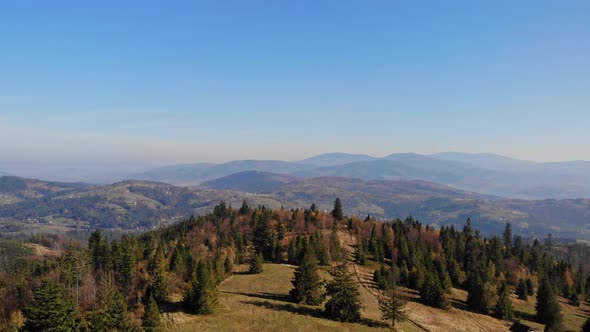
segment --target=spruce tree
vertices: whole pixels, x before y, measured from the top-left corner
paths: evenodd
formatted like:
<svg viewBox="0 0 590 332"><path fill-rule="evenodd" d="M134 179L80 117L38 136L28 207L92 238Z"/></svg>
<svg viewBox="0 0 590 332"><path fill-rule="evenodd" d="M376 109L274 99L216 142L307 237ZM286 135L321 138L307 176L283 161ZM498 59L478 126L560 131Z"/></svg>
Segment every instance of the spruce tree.
<svg viewBox="0 0 590 332"><path fill-rule="evenodd" d="M494 314L497 318L505 320L509 320L513 318L513 310L512 303L510 299L510 295L508 287L506 283L507 282L503 282L500 288L499 292L498 301L494 309Z"/></svg>
<svg viewBox="0 0 590 332"><path fill-rule="evenodd" d="M314 251L307 248L305 251L302 261L295 271L294 274L294 279L292 280L293 288L290 292L290 296L294 302L299 303L303 302L310 305L317 305L323 302L325 295L322 289L324 283L318 273L318 260L316 259Z"/></svg>
<svg viewBox="0 0 590 332"><path fill-rule="evenodd" d="M24 331L71 331L76 330L76 314L72 299L64 295L64 291L56 282L49 280L43 280L40 286L34 289L33 294L33 302L25 308L24 312L26 319L25 325L23 328Z"/></svg>
<svg viewBox="0 0 590 332"><path fill-rule="evenodd" d="M473 274L470 278L468 284L468 292L467 303L469 307L476 311L481 312L487 312L487 306L484 299L484 284L481 278L478 274Z"/></svg>
<svg viewBox="0 0 590 332"><path fill-rule="evenodd" d="M331 213L335 220L338 221L342 220L344 216L343 217L342 204L340 198L336 198L333 209Z"/></svg>
<svg viewBox="0 0 590 332"><path fill-rule="evenodd" d="M524 279L521 278L516 288L516 294L520 300L522 300L527 301L528 297L528 292L526 284L524 280Z"/></svg>
<svg viewBox="0 0 590 332"><path fill-rule="evenodd" d="M184 303L186 307L190 312L198 314L209 314L213 313L217 302L217 295L216 280L209 266L205 262L200 261L197 266L196 273L194 273L191 281L191 285L184 297Z"/></svg>
<svg viewBox="0 0 590 332"><path fill-rule="evenodd" d="M142 317L142 325L143 329L147 332L157 332L164 331L161 321L160 312L156 302L153 296L154 295L150 295L145 306L144 313Z"/></svg>
<svg viewBox="0 0 590 332"><path fill-rule="evenodd" d="M446 296L445 291L436 273L426 273L425 280L420 290L420 295L423 301L428 305L439 308L447 308L449 305L449 301Z"/></svg>
<svg viewBox="0 0 590 332"><path fill-rule="evenodd" d="M327 316L337 321L350 322L358 322L361 318L360 311L361 307L361 303L359 299L360 293L356 284L353 274L348 271L348 264L345 262L335 266L330 272L333 278L333 279L327 286L327 294L330 298L325 305L325 312Z"/></svg>
<svg viewBox="0 0 590 332"><path fill-rule="evenodd" d="M379 307L382 314L382 319L387 321L391 321L391 326L394 330L396 321L401 321L405 320L407 316L405 312L405 306L407 301L401 294L396 287L391 287L391 288L380 293L379 299Z"/></svg>
<svg viewBox="0 0 590 332"><path fill-rule="evenodd" d="M527 295L529 296L533 296L535 293L534 286L532 280L529 278L526 279L526 283Z"/></svg>
<svg viewBox="0 0 590 332"><path fill-rule="evenodd" d="M117 288L111 276L101 276L100 283L98 290L97 299L89 318L90 327L92 331L110 331L114 330L121 331L132 331L132 326L128 314L126 299Z"/></svg>
<svg viewBox="0 0 590 332"><path fill-rule="evenodd" d="M581 332L590 332L590 318L587 318L581 329Z"/></svg>
<svg viewBox="0 0 590 332"><path fill-rule="evenodd" d="M249 271L252 274L258 274L262 272L263 270L263 264L264 260L262 254L256 254L251 260Z"/></svg>
<svg viewBox="0 0 590 332"><path fill-rule="evenodd" d="M512 230L511 223L509 222L507 222L505 226L505 229L503 233L503 240L504 244L506 247L509 253L512 247Z"/></svg>
<svg viewBox="0 0 590 332"><path fill-rule="evenodd" d="M537 292L536 315L537 321L546 325L546 330L555 331L563 331L563 320L554 290L548 277L543 277L539 285Z"/></svg>

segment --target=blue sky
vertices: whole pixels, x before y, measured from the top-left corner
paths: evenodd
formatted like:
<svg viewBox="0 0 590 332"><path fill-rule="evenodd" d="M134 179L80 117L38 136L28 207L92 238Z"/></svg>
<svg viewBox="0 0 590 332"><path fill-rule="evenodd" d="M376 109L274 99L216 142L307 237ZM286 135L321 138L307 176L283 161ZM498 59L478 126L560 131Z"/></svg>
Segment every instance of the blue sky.
<svg viewBox="0 0 590 332"><path fill-rule="evenodd" d="M133 1L67 2L0 1L0 160L37 160L134 161L165 163L230 160L246 158L295 160L318 153L339 151L383 155L396 152L430 153L444 151L492 152L519 158L543 161L590 159L590 1Z"/></svg>

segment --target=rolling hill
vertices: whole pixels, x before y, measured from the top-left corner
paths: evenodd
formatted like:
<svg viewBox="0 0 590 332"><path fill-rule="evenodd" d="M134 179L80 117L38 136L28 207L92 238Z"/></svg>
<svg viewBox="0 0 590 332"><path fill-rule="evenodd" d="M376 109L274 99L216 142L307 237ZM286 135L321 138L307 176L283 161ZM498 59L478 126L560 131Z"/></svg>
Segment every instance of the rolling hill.
<svg viewBox="0 0 590 332"><path fill-rule="evenodd" d="M469 216L484 233L499 233L506 221L512 221L515 232L533 236L544 236L549 233L559 237L590 239L590 199L544 200L535 201L508 199L465 191L447 186L419 180L405 181L381 180L365 180L350 178L329 177L308 179L300 179L262 172L246 172L208 183L225 189L213 189L202 186L182 187L152 181L126 181L104 186L94 186L45 182L37 180L13 178L0 178L0 230L5 234L31 231L54 231L81 230L95 228L143 229L169 223L192 214L201 214L212 209L215 204L224 201L237 208L245 198L253 206L261 204L274 208L305 208L315 202L321 210L330 210L335 197L341 197L346 213L362 216L368 214L380 218L404 218L410 215L429 224L462 224ZM265 194L258 194L245 192L251 183L262 183Z"/></svg>

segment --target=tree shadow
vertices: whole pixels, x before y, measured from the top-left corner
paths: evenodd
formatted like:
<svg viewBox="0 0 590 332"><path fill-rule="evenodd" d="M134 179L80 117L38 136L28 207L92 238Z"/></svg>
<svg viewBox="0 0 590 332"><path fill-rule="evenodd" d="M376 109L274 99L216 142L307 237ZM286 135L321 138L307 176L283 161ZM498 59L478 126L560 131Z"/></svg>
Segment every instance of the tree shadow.
<svg viewBox="0 0 590 332"><path fill-rule="evenodd" d="M514 317L517 318L533 322L537 322L536 316L533 314L529 313L519 310L514 310Z"/></svg>
<svg viewBox="0 0 590 332"><path fill-rule="evenodd" d="M171 313L186 312L186 309L184 305L183 301L175 302L165 301L158 304L159 309L161 313Z"/></svg>
<svg viewBox="0 0 590 332"><path fill-rule="evenodd" d="M221 291L221 293L240 295L249 297L253 297L263 299L278 301L287 302L291 302L291 297L287 294L281 294L262 292L264 293L251 293L239 292Z"/></svg>
<svg viewBox="0 0 590 332"><path fill-rule="evenodd" d="M286 303L282 304L273 303L266 301L241 301L241 303L254 305L257 306L272 310L284 311L296 314L318 318L329 319L325 314L323 310L319 308L315 308L304 306L300 306L293 304ZM387 327L390 326L386 323L365 318L357 323L370 327Z"/></svg>

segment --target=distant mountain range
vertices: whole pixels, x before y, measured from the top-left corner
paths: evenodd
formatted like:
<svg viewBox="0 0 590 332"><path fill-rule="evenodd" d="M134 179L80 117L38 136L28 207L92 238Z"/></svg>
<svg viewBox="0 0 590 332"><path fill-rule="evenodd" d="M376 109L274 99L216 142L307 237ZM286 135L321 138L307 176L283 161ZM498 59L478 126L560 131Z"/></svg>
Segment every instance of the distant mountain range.
<svg viewBox="0 0 590 332"><path fill-rule="evenodd" d="M12 177L0 177L0 232L7 234L30 232L31 228L46 231L59 231L91 229L95 227L131 229L152 227L161 223L169 223L192 214L204 213L223 200L237 208L245 198L253 207L261 204L274 208L304 208L316 203L320 209L331 210L335 197L340 197L343 202L345 212L363 217L367 214L380 218L404 218L411 215L426 223L438 225L449 224L462 225L468 217L485 233L500 233L506 221L511 221L516 232L526 235L541 236L551 233L555 236L585 239L590 239L590 199L540 200L533 201L503 198L456 189L448 186L420 180L403 181L383 180L366 180L338 177L305 178L265 172L254 172L248 171L206 182L202 186L182 187L151 181L126 181L104 186L50 182Z"/></svg>
<svg viewBox="0 0 590 332"><path fill-rule="evenodd" d="M441 153L432 155L422 155L410 153L399 153L377 158L366 155L338 153L331 153L308 158L298 162L253 160L234 161L220 164L194 164L171 166L153 169L146 172L133 174L128 178L164 182L177 185L194 185L218 178L245 171L261 171L308 178L323 177L347 177L368 180L423 180L447 185L457 188L487 194L514 198L533 199L541 199L552 198L557 199L590 197L590 162L584 161L541 163L519 160L492 154Z"/></svg>

